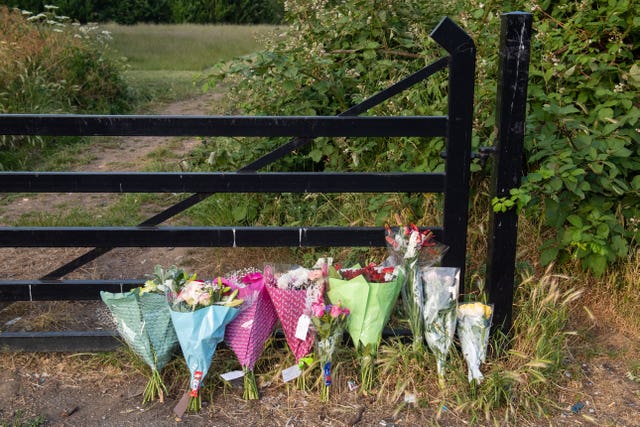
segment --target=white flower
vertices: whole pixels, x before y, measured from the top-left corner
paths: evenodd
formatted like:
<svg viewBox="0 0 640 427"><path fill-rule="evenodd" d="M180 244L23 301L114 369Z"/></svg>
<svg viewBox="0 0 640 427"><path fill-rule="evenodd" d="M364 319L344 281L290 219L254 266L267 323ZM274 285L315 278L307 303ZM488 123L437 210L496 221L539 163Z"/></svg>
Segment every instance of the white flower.
<svg viewBox="0 0 640 427"><path fill-rule="evenodd" d="M194 307L201 302L203 293L207 293L204 289L205 283L201 281L191 281L185 285L176 298L175 303L183 301L189 306Z"/></svg>
<svg viewBox="0 0 640 427"><path fill-rule="evenodd" d="M441 378L444 374L444 368L450 347L452 343L456 324L456 309L458 294L459 268L431 267L422 270L422 276L425 298L423 315L425 339L429 347L436 357L438 374Z"/></svg>
<svg viewBox="0 0 640 427"><path fill-rule="evenodd" d="M420 248L420 233L412 231L410 235L409 241L407 247L404 258L408 259L413 258L417 255L417 252Z"/></svg>

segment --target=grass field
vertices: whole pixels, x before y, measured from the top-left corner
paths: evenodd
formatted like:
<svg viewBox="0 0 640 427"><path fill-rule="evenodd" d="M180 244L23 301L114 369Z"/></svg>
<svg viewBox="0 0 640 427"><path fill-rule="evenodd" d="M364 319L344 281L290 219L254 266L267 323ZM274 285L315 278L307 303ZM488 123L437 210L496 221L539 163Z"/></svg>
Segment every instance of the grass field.
<svg viewBox="0 0 640 427"><path fill-rule="evenodd" d="M230 25L203 25L189 24L169 25L141 24L126 26L109 23L102 26L104 30L109 31L113 38L110 44L110 55L116 58L124 58L127 68L125 75L131 86L136 89L143 101L148 100L167 101L185 98L199 91L199 86L194 84L201 72L219 62L260 50L261 41L268 34L278 29L274 26L260 25L252 26Z"/></svg>
<svg viewBox="0 0 640 427"><path fill-rule="evenodd" d="M106 24L102 27L112 34L111 46L116 55L126 57L131 70L198 71L202 71L220 61L227 60L233 57L253 52L260 47L260 40L264 35L273 31L276 27L263 25L257 26L222 25L200 25L192 24L170 25L141 24L130 26Z"/></svg>

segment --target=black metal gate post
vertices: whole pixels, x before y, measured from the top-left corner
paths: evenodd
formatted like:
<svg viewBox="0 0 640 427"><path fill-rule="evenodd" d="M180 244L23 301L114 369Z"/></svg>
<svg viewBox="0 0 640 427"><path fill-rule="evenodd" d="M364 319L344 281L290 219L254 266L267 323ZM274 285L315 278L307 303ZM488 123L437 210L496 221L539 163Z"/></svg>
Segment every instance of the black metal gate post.
<svg viewBox="0 0 640 427"><path fill-rule="evenodd" d="M446 141L446 165L443 226L444 232L442 241L450 247L442 262L442 266L455 266L461 268L460 277L461 295L464 286L469 197L470 160L473 114L473 99L474 95L476 48L470 36L448 18L444 18L430 35L450 54L449 74L448 119Z"/></svg>
<svg viewBox="0 0 640 427"><path fill-rule="evenodd" d="M513 12L504 14L501 18L500 55L498 74L496 113L497 140L491 194L496 197L509 197L511 189L519 187L521 181L529 64L532 18L531 13ZM486 278L490 302L494 304L494 313L493 322L507 334L511 326L514 287L518 213L515 208L505 212L491 213Z"/></svg>

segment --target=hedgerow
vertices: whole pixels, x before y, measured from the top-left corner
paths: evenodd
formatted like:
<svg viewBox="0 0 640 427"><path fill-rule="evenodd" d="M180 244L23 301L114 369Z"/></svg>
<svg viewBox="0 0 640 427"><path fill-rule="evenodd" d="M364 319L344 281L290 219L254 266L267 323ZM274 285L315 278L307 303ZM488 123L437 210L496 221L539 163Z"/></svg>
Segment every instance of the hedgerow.
<svg viewBox="0 0 640 427"><path fill-rule="evenodd" d="M640 68L637 63L640 34L640 3L625 0L565 2L547 1L512 1L509 10L531 11L534 17L525 149L527 166L523 186L508 199L494 200L496 210L518 205L553 233L541 248L541 263L574 259L599 275L608 265L627 255L630 245L638 244L640 209L640 112L637 95L640 82ZM220 67L208 83L232 82L231 105L247 114L335 115L425 65L443 52L427 37L436 22L447 14L460 24L476 41L478 52L473 147L493 144L500 15L504 2L491 0L482 1L434 2L384 0L368 1L290 0L285 3L285 20L290 26L272 40L266 50ZM353 140L318 138L312 145L269 167L273 170L402 170L433 171L443 168L440 156L444 142L407 138L397 139L373 138ZM446 79L433 78L369 112L384 115L441 114L446 111ZM248 144L238 151L236 141L218 145L208 159L215 168L235 168L283 142L273 139L264 145ZM383 200L373 196L369 207L383 216L389 208ZM486 176L480 164L473 165L475 183ZM413 197L402 201L419 206Z"/></svg>

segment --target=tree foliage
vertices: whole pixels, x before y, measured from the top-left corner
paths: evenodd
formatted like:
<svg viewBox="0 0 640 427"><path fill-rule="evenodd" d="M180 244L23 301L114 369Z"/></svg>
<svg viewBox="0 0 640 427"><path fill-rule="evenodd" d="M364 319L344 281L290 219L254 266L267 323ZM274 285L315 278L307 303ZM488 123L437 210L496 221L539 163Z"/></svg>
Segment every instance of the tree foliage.
<svg viewBox="0 0 640 427"><path fill-rule="evenodd" d="M231 23L236 24L277 23L282 19L282 0L198 0L194 1L180 0L12 0L7 2L8 6L36 12L42 12L47 4L58 6L60 13L82 23L114 21L121 24L134 24L138 22L171 23Z"/></svg>
<svg viewBox="0 0 640 427"><path fill-rule="evenodd" d="M503 2L495 0L461 0L457 2L436 2L376 0L372 1L291 0L286 2L286 21L291 25L263 51L220 68L209 84L233 81L233 105L247 114L336 114L423 66L440 52L427 35L441 17L448 14L472 35L478 47L477 84L473 145L491 145L494 137L494 116L500 18L502 11L531 10L534 16L526 143L527 175L522 188L514 191L511 200L495 201L496 207L527 205L527 213L540 218L543 224L556 232L540 249L543 264L556 259L577 259L583 266L602 274L607 264L625 256L639 238L640 198L640 112L637 93L640 82L640 69L637 62L640 43L640 3L626 0L563 2L544 0ZM443 144L413 139L366 139L355 141L320 138L310 147L279 163L275 169L434 170L441 168L440 153ZM435 79L410 90L370 112L383 115L442 114L446 109L444 80ZM239 165L278 144L274 140L265 147L219 148L212 165Z"/></svg>

